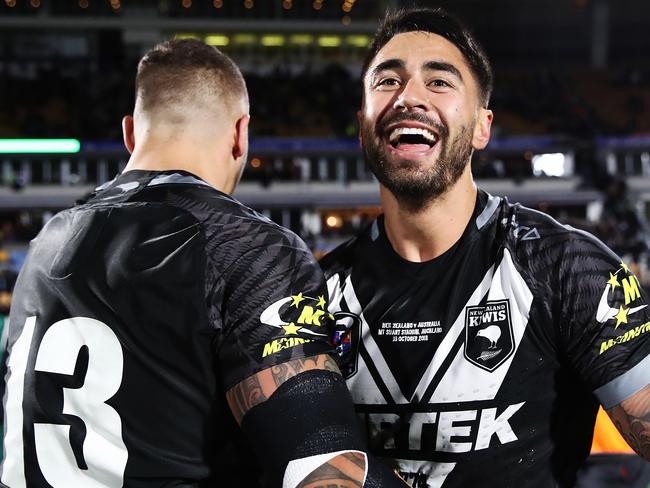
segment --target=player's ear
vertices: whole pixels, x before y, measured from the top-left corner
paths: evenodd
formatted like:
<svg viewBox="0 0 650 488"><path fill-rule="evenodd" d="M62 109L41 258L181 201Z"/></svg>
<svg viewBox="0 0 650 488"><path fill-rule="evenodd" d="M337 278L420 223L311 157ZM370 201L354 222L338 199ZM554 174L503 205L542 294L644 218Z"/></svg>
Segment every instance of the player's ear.
<svg viewBox="0 0 650 488"><path fill-rule="evenodd" d="M474 149L479 150L484 149L487 145L490 139L491 127L493 119L493 113L491 110L484 108L480 108L473 134L472 145Z"/></svg>
<svg viewBox="0 0 650 488"><path fill-rule="evenodd" d="M250 119L250 115L245 114L236 121L235 128L235 138L232 150L232 154L235 159L241 158L241 157L246 155L248 151L248 130Z"/></svg>
<svg viewBox="0 0 650 488"><path fill-rule="evenodd" d="M126 148L131 155L135 147L134 123L134 119L131 115L123 116L122 123L123 141Z"/></svg>

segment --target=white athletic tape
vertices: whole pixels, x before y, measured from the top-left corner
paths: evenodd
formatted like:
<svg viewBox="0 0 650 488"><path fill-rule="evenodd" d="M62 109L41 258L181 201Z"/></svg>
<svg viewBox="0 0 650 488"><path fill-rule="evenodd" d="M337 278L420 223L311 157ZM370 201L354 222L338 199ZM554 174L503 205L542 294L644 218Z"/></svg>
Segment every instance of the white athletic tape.
<svg viewBox="0 0 650 488"><path fill-rule="evenodd" d="M358 453L363 455L365 463L364 483L367 476L368 468L368 462L366 454L362 451L350 450L341 451L316 455L290 461L285 470L283 481L282 488L296 488L309 474L320 466L326 463L338 455L349 453Z"/></svg>

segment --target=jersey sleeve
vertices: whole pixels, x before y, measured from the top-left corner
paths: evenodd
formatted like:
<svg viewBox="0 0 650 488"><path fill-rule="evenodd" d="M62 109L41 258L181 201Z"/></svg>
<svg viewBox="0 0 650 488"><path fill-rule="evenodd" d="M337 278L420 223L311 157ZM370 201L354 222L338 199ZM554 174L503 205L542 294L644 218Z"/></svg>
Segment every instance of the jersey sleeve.
<svg viewBox="0 0 650 488"><path fill-rule="evenodd" d="M226 389L263 369L292 359L334 352L330 341L334 326L333 318L328 311L328 294L323 274L314 257L301 241L284 236L277 243L252 249L238 259L227 272L224 299L221 306L223 319L223 337L217 354Z"/></svg>
<svg viewBox="0 0 650 488"><path fill-rule="evenodd" d="M596 395L605 408L611 408L650 383L650 310L646 293L630 267L593 236L581 234L567 244L560 269L559 291L561 314L560 330L568 361L580 377Z"/></svg>

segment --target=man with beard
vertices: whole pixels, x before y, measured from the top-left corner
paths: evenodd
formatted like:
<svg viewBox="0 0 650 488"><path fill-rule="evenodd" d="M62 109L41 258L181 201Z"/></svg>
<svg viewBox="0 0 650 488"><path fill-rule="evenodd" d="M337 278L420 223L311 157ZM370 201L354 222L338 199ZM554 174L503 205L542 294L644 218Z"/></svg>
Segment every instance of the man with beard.
<svg viewBox="0 0 650 488"><path fill-rule="evenodd" d="M473 151L487 146L493 114L487 109L493 80L488 58L465 27L441 9L411 9L388 13L376 34L363 67L364 98L359 114L360 140L368 163L379 181L384 213L362 233L323 259L334 314L337 319L341 366L374 453L388 459L414 487L573 487L576 471L588 453L595 414L600 401L630 444L645 458L650 458L650 340L650 315L645 294L625 263L591 235L559 224L548 216L476 189L469 164Z"/></svg>

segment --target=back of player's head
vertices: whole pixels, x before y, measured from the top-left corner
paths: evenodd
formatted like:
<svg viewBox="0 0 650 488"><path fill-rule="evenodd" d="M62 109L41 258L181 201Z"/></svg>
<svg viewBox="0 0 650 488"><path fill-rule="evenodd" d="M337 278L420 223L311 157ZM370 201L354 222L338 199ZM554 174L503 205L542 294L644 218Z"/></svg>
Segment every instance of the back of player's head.
<svg viewBox="0 0 650 488"><path fill-rule="evenodd" d="M446 39L457 47L463 55L474 75L478 84L481 102L484 107L488 105L493 86L493 76L490 63L483 49L464 24L457 18L441 8L416 8L389 10L381 22L367 53L364 62L362 70L362 80L377 54L395 35L408 32L419 31L436 34Z"/></svg>
<svg viewBox="0 0 650 488"><path fill-rule="evenodd" d="M138 66L136 81L136 110L144 113L151 117L163 118L166 123L182 123L190 120L194 111L212 112L216 115L227 115L237 118L248 112L248 94L244 80L239 69L230 58L215 48L193 39L167 41L157 45L144 55Z"/></svg>

